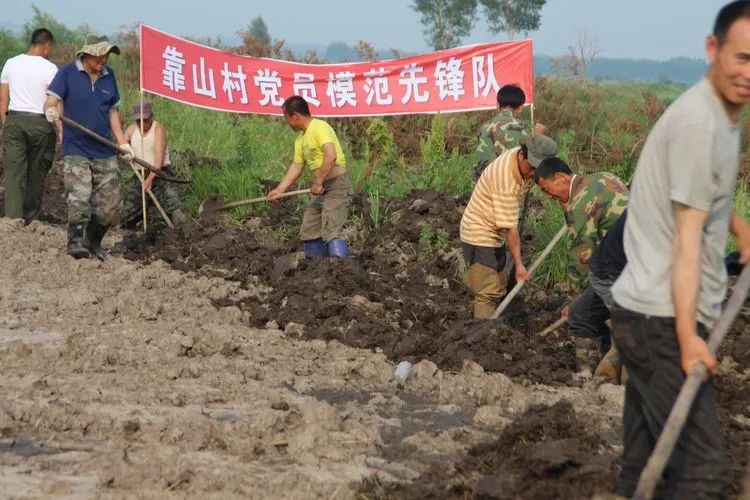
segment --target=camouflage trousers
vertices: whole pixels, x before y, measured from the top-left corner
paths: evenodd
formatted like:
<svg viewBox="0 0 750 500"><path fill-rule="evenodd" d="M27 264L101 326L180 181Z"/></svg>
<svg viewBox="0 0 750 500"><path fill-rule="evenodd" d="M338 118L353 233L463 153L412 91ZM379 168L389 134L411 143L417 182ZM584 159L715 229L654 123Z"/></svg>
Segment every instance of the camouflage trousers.
<svg viewBox="0 0 750 500"><path fill-rule="evenodd" d="M142 221L143 217L142 192L141 183L134 173L130 178L126 178L124 184L124 197L121 220L121 224L126 227L134 227ZM156 178L152 186L152 192L167 215L171 216L176 210L181 209L182 205L177 187L174 183L169 182ZM153 227L165 226L166 224L150 197L147 195L146 201L148 224ZM166 175L175 176L169 166L164 166L160 171Z"/></svg>
<svg viewBox="0 0 750 500"><path fill-rule="evenodd" d="M64 155L63 160L63 171L69 224L86 224L92 219L102 225L109 226L118 222L122 200L120 188L120 176L116 157L100 158L89 158L73 155Z"/></svg>

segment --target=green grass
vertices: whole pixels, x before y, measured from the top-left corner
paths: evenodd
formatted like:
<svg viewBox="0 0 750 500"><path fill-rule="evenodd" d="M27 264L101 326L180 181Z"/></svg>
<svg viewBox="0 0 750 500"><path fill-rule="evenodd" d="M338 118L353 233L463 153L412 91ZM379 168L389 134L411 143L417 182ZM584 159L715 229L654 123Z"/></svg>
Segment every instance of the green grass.
<svg viewBox="0 0 750 500"><path fill-rule="evenodd" d="M280 181L292 159L293 145L296 135L280 117L237 115L191 107L154 96L147 96L154 104L155 116L167 126L173 153L190 151L189 160L178 165L178 174L194 181L185 190L186 207L194 213L202 200L214 194L221 194L227 202L261 196L267 191L262 181ZM454 195L468 195L473 187L473 151L476 139L471 131L475 115L458 116L438 114L415 122L414 128L407 131L419 145L418 153L406 158L399 148L405 137L396 137L390 119L372 118L365 122L334 122L347 162L350 177L370 201L369 218L375 229L383 224L387 216L383 211L384 199L402 196L411 189L432 189ZM581 85L575 82L553 81L539 85L536 119L550 125L550 133L558 142L561 156L580 174L606 169L628 182L633 171L644 138L660 109L685 89L679 85L665 84L634 85L610 83ZM523 251L533 259L537 256L564 223L561 207L535 190L532 196L541 198L526 220L534 240ZM570 241L566 235L535 273L535 279L545 287L569 281L567 266ZM422 254L431 254L446 246L446 237L425 226L420 245ZM750 218L750 193L745 179L738 183L735 205L739 212ZM296 233L290 228L299 221L305 200L299 197L297 211L279 231L279 239L294 238ZM123 118L128 124L130 106L138 101L139 93L131 92L124 95ZM261 204L234 211L231 216L240 217L250 213L262 213L268 205ZM299 183L300 187L309 186L311 175L306 171ZM737 248L731 239L727 249Z"/></svg>
<svg viewBox="0 0 750 500"><path fill-rule="evenodd" d="M750 176L746 176L739 179L737 185L733 202L733 205L735 209L745 220L750 221ZM727 244L727 254L738 250L736 239L731 234Z"/></svg>
<svg viewBox="0 0 750 500"><path fill-rule="evenodd" d="M550 200L544 195L537 192L531 195L545 197L541 201L541 209L529 211L527 222L529 230L533 234L536 245L532 253L532 257L527 264L528 267L541 253L546 246L550 242L565 223L563 210L558 202ZM546 287L550 287L558 283L569 282L568 261L572 243L567 233L558 243L536 271L533 277L536 282Z"/></svg>

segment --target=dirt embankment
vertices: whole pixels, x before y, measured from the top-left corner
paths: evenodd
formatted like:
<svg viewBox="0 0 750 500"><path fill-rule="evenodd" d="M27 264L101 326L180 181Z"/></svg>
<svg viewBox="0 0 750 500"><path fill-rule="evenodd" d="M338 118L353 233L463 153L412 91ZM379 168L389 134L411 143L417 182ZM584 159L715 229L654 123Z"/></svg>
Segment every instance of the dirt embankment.
<svg viewBox="0 0 750 500"><path fill-rule="evenodd" d="M210 227L186 241L168 233L154 238L109 236L104 245L138 262L112 256L104 263L73 260L63 254L64 229L34 222L28 227L0 219L0 252L7 259L0 271L0 475L5 491L35 497L43 494L159 498L169 495L202 498L456 498L581 498L612 491L620 443L623 388L597 383L575 373L592 353L559 333L539 342L532 336L555 318L564 298L529 286L502 322L476 322L469 318L470 299L456 273L460 257L451 242L455 239L462 200L420 192L391 202L388 221L377 229L350 235L355 256L345 261L306 261L295 243L272 244L266 227L278 227L290 208L277 204L265 220L248 220L245 227ZM733 494L738 496L750 441L750 397L745 389L750 375L747 319L736 324L724 345L719 409L732 466ZM404 358L416 362L406 384L393 379L394 364Z"/></svg>
<svg viewBox="0 0 750 500"><path fill-rule="evenodd" d="M151 246L143 246L139 239L129 241L127 257L142 260L164 259L175 268L241 281L243 287L263 284L268 293L236 300L214 301L217 307L235 306L247 314L247 321L252 326L275 325L292 338L337 340L349 346L381 351L393 362L426 360L445 372L461 372L469 360L488 372L503 373L519 384L585 385L586 378L572 375L597 361L594 346L578 345L562 331L541 341L532 336L554 320L566 297L528 286L501 322L480 322L470 319L470 299L458 274L460 254L455 247L462 200L429 192L417 192L399 200L391 200L386 210L391 215L384 225L363 234L352 234L354 257L343 262L328 260L313 262L303 259L295 242L269 248L262 228L281 224L277 217L288 215L288 209L278 205L267 219L249 221L249 229L209 228L189 242L164 234ZM727 374L720 380L722 425L732 460L733 492L738 494L742 475L747 468L749 399L740 389L750 373L741 333L748 328L742 321L736 325L723 350L738 363L727 358ZM569 463L570 471L592 470L591 476L571 472L574 496L599 488L610 489L615 454L603 456L583 446L583 456L598 456L593 466ZM453 489L464 480L469 482L455 491L476 491L484 474L497 475L506 465L492 462L497 469L476 473L467 478L461 472L427 474L428 481L438 488ZM365 490L388 496L400 492L373 487ZM361 198L359 208L364 220L368 209ZM618 435L609 435L609 444L618 443ZM440 232L450 244L441 247ZM493 448L484 446L477 451L480 455ZM554 439L543 437L541 447Z"/></svg>

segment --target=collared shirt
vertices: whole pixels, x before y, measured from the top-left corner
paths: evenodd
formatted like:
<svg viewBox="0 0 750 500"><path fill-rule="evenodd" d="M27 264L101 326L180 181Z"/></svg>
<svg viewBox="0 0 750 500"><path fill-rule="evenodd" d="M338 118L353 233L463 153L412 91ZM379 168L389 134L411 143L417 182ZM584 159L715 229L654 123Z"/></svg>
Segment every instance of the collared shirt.
<svg viewBox="0 0 750 500"><path fill-rule="evenodd" d="M588 275L588 266L590 258L610 229L625 210L627 206L629 192L625 183L613 174L606 172L599 172L581 176L575 175L571 181L569 199L564 213L572 241L568 269L570 277L581 287Z"/></svg>
<svg viewBox="0 0 750 500"><path fill-rule="evenodd" d="M504 244L508 230L517 226L520 201L531 186L531 181L525 181L521 175L517 157L520 147L516 147L506 152L487 166L478 181L463 215L460 226L460 238L462 242L477 246L494 247L499 247Z"/></svg>
<svg viewBox="0 0 750 500"><path fill-rule="evenodd" d="M81 59L61 67L47 90L47 94L58 98L63 104L65 116L104 137L112 141L109 112L120 104L120 97L114 73L110 68L105 66L95 83L84 69ZM105 158L113 156L115 152L110 148L90 138L76 129L65 125L63 133L63 154L83 156L89 158Z"/></svg>

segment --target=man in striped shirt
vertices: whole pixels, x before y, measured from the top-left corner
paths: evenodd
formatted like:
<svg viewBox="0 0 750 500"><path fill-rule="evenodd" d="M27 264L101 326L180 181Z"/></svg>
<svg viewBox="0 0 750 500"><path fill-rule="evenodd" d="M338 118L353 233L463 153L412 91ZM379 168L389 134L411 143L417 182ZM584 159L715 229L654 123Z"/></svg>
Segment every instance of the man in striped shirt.
<svg viewBox="0 0 750 500"><path fill-rule="evenodd" d="M488 165L479 179L463 215L460 227L460 236L466 269L463 280L474 295L474 318L491 318L504 292L507 279L505 270L506 256L506 243L515 264L515 276L517 280L528 280L530 276L521 259L520 237L518 230L519 207L525 193L533 184L532 177L537 166L545 159L556 155L558 148L552 139L544 135L534 135L526 140L521 146L508 150Z"/></svg>

